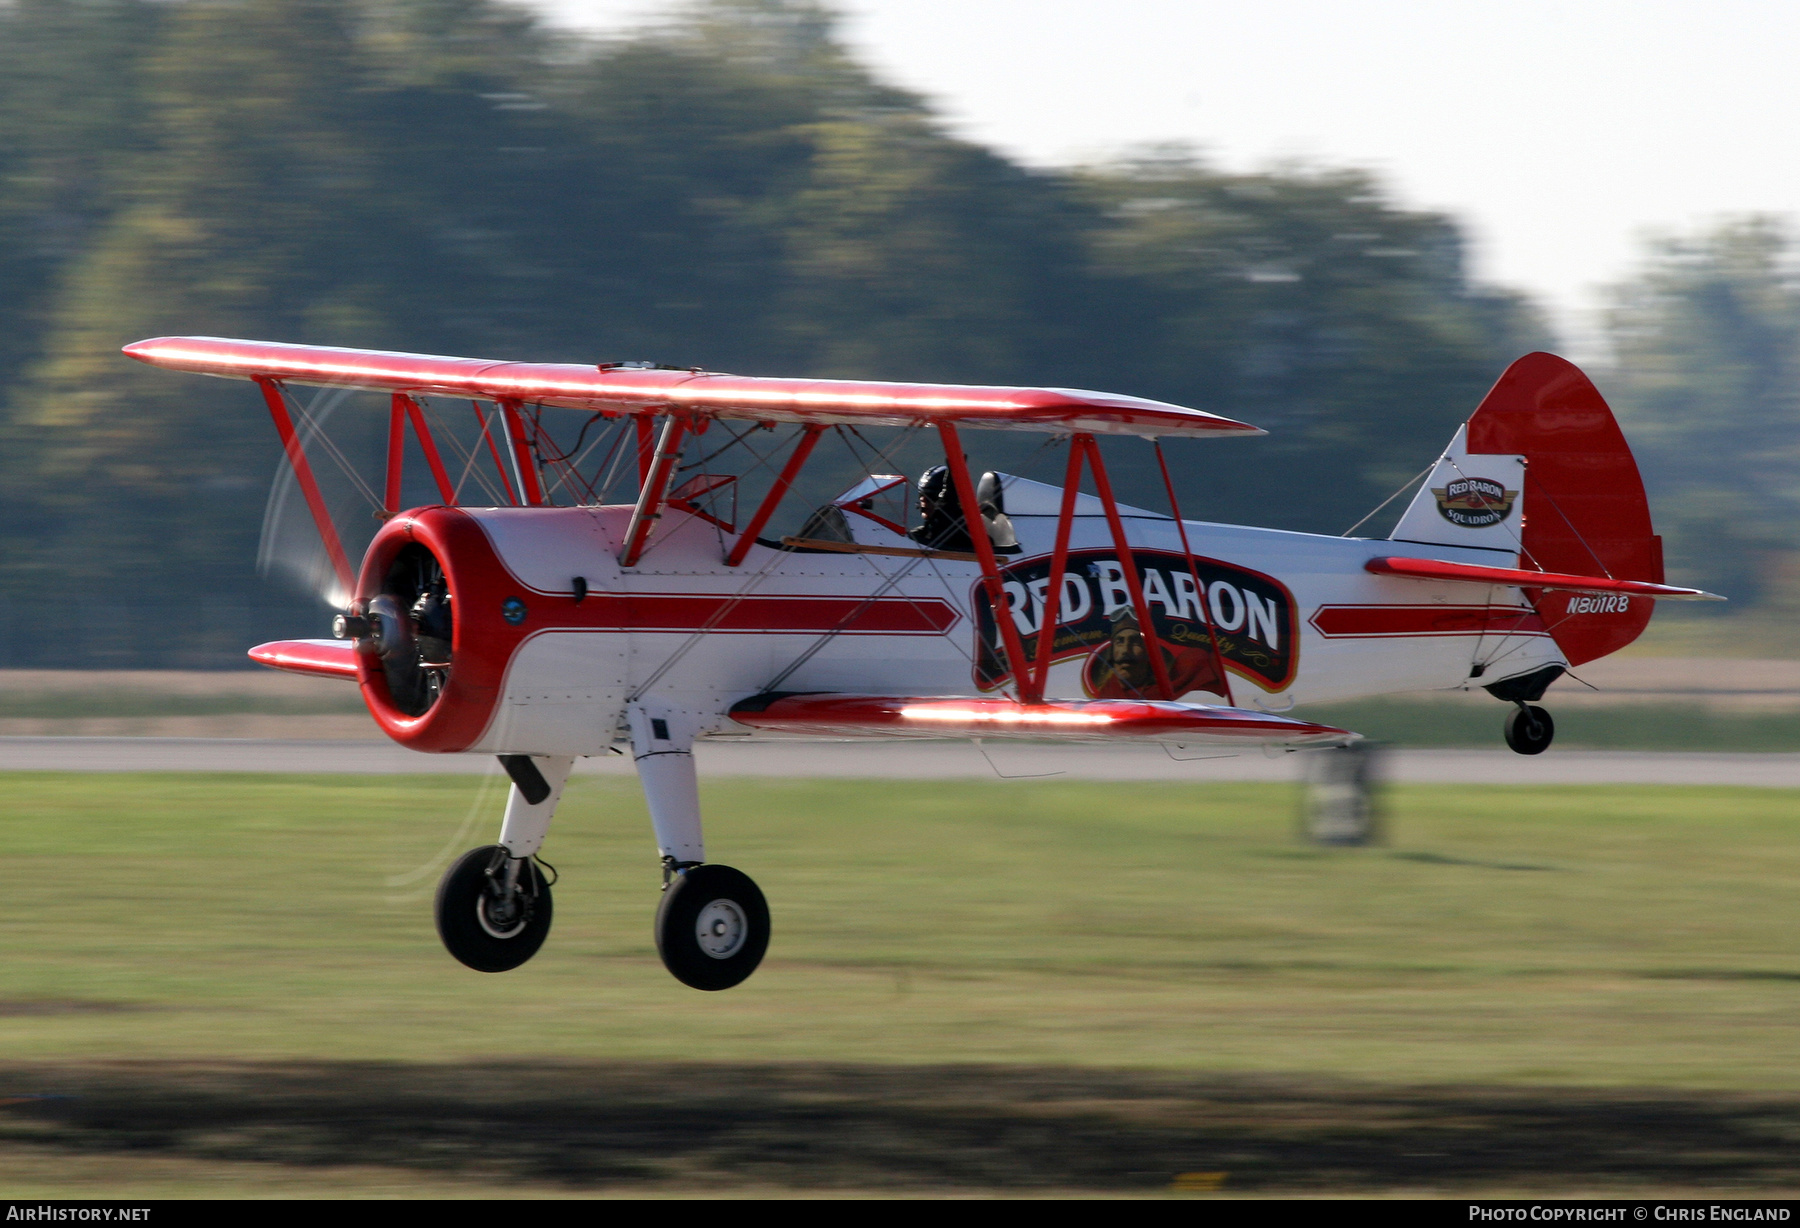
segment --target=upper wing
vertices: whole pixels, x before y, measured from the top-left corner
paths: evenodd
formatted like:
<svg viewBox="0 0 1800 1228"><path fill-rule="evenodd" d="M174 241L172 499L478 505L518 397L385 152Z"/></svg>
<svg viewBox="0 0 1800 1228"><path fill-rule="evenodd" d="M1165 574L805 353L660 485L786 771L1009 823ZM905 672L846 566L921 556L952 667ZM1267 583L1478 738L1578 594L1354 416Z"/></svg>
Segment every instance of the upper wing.
<svg viewBox="0 0 1800 1228"><path fill-rule="evenodd" d="M202 337L164 337L132 343L123 352L152 366L228 378L271 378L285 383L523 402L614 413L664 413L681 410L701 416L779 422L902 425L947 421L978 428L1147 435L1261 435L1259 428L1207 412L1136 397L1069 389L747 377L698 371L567 364L534 364Z"/></svg>
<svg viewBox="0 0 1800 1228"><path fill-rule="evenodd" d="M775 693L751 697L733 706L728 715L737 723L768 731L831 737L857 736L947 738L996 738L1104 742L1125 739L1181 744L1212 743L1240 746L1261 743L1292 745L1342 745L1360 736L1342 729L1263 712L1158 701L1106 700L1056 701L1028 704L994 697L908 697L823 693Z"/></svg>
<svg viewBox="0 0 1800 1228"><path fill-rule="evenodd" d="M1371 573L1414 579L1495 584L1514 587L1601 594L1611 593L1671 600L1727 600L1721 596L1701 590L1639 581L1467 564L1448 561L1402 557L1381 557L1367 561L1364 568Z"/></svg>

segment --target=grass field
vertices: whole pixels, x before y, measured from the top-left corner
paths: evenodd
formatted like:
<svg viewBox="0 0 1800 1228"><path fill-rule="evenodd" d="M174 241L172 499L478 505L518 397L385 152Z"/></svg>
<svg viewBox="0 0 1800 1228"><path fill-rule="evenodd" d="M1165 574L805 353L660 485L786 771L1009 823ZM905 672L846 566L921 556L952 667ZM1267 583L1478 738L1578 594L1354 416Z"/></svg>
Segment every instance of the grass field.
<svg viewBox="0 0 1800 1228"><path fill-rule="evenodd" d="M1295 841L1292 792L1277 786L718 781L707 787L710 853L755 875L772 900L776 930L767 963L740 989L708 996L681 987L659 967L649 929L658 884L642 802L631 780L577 778L544 853L562 873L552 939L534 962L502 977L467 972L440 951L430 923L430 891L446 857L493 835L499 786L466 779L12 774L0 799L6 858L0 999L0 1099L37 1096L0 1109L0 1191L12 1196L115 1192L338 1193L828 1190L1252 1190L1791 1189L1800 1186L1800 915L1796 793L1754 789L1411 787L1394 790L1386 847L1320 851Z"/></svg>

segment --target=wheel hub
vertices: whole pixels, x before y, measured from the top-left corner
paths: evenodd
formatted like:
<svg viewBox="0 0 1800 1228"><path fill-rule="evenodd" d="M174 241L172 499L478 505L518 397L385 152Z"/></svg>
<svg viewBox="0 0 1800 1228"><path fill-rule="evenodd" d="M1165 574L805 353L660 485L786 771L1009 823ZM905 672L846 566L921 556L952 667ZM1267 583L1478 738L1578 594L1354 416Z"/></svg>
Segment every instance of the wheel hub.
<svg viewBox="0 0 1800 1228"><path fill-rule="evenodd" d="M749 929L744 911L734 902L727 899L715 899L701 909L696 920L696 937L700 949L711 958L721 960L728 959L739 951L745 943Z"/></svg>
<svg viewBox="0 0 1800 1228"><path fill-rule="evenodd" d="M529 903L520 891L516 890L505 895L484 893L478 897L476 905L477 921L484 932L496 939L511 939L524 930L530 919Z"/></svg>

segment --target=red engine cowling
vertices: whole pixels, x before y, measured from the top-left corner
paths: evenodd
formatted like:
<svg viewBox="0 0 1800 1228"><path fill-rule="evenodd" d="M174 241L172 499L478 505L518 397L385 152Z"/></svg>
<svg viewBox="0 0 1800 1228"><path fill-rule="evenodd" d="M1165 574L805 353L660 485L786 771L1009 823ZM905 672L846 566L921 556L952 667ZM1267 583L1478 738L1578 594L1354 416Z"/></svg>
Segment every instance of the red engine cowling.
<svg viewBox="0 0 1800 1228"><path fill-rule="evenodd" d="M391 738L421 752L459 752L477 743L492 721L503 692L508 662L528 632L521 619L526 589L501 560L487 534L469 514L451 507L431 507L393 517L377 534L363 561L352 611L370 620L370 633L357 641L359 682L370 713Z"/></svg>

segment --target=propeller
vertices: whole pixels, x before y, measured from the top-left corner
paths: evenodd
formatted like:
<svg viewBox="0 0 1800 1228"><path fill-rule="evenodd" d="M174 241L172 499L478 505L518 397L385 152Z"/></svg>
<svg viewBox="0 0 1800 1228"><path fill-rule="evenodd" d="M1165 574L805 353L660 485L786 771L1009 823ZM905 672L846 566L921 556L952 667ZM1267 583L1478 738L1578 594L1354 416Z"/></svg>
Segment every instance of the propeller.
<svg viewBox="0 0 1800 1228"><path fill-rule="evenodd" d="M313 520L291 464L279 464L265 505L256 564L260 575L279 578L316 596L335 612L348 613L353 594L344 589ZM366 486L335 464L320 464L319 449L327 422L351 395L351 389L323 389L306 408L299 435L310 457L317 457L312 467L351 560L359 558L376 523L368 514L371 499ZM366 524L371 527L366 535L354 532Z"/></svg>

